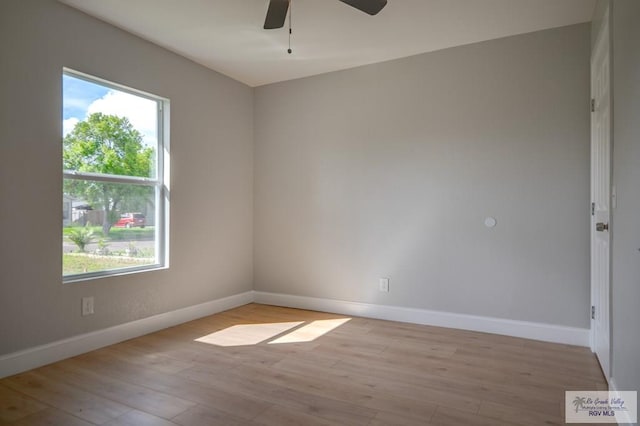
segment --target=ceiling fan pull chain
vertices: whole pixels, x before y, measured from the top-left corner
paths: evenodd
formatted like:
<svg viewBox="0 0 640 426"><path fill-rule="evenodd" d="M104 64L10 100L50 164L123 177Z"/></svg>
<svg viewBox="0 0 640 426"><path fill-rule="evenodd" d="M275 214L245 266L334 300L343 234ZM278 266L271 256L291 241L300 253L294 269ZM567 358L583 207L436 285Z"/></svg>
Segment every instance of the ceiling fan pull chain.
<svg viewBox="0 0 640 426"><path fill-rule="evenodd" d="M289 3L289 36L288 34L289 40L289 44L287 52L290 54L292 53L291 45L292 25L292 3L294 3L290 0Z"/></svg>

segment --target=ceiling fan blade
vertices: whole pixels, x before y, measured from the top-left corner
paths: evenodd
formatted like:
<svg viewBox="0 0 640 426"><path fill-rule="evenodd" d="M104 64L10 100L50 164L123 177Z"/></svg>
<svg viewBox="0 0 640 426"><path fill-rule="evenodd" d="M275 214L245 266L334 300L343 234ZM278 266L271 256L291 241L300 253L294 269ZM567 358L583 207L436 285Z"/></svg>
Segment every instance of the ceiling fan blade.
<svg viewBox="0 0 640 426"><path fill-rule="evenodd" d="M387 5L387 0L339 0L342 2L349 5L370 15L375 15L383 9Z"/></svg>
<svg viewBox="0 0 640 426"><path fill-rule="evenodd" d="M264 29L273 29L282 28L284 25L288 10L289 6L289 0L270 0L264 25Z"/></svg>

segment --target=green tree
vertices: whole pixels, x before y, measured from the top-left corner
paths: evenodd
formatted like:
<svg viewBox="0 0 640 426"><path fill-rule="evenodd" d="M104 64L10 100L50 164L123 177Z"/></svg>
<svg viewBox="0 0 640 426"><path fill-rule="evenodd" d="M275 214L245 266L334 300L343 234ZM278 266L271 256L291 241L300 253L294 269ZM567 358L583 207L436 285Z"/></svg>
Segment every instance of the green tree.
<svg viewBox="0 0 640 426"><path fill-rule="evenodd" d="M78 123L70 133L63 139L63 169L73 171L139 177L151 177L154 149L144 145L141 133L136 130L126 118L94 112L85 120ZM65 193L84 199L93 206L103 208L106 216L103 225L103 234L107 236L113 224L117 221L119 208L124 207L128 204L135 205L141 197L147 198L149 187L127 184L121 184L86 180L66 179L64 185Z"/></svg>

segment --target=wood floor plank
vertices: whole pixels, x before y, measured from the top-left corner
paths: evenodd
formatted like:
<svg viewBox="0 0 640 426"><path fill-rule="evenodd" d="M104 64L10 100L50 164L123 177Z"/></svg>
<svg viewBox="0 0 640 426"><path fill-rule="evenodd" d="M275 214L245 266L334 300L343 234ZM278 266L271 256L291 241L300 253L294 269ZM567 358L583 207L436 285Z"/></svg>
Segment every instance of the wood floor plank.
<svg viewBox="0 0 640 426"><path fill-rule="evenodd" d="M480 406L481 400L478 394L473 395L468 392L461 392L452 385L445 387L438 387L426 381L419 385L407 382L396 376L383 373L377 366L359 363L345 361L336 365L333 369L344 371L349 371L352 378L365 377L370 381L373 381L375 387L379 390L388 394L404 395L410 398L414 398L418 401L453 407L470 412L477 412Z"/></svg>
<svg viewBox="0 0 640 426"><path fill-rule="evenodd" d="M184 426L220 425L231 426L247 426L255 424L252 421L243 419L223 411L210 407L202 405L198 405L171 419L173 422L179 425Z"/></svg>
<svg viewBox="0 0 640 426"><path fill-rule="evenodd" d="M459 348L451 358L464 359L473 358L489 364L494 364L494 363L518 365L526 364L530 367L554 373L560 373L571 375L587 376L592 379L596 379L601 376L601 372L596 364L592 362L587 362L579 357L575 357L575 359L561 359L551 354L544 356L534 351L507 352L503 350L487 348L477 348L473 349L463 348Z"/></svg>
<svg viewBox="0 0 640 426"><path fill-rule="evenodd" d="M238 426L261 425L473 425L481 426L562 424L564 419L564 394L565 390L608 389L593 353L584 348L474 332L254 304L249 304L0 380L0 423L26 425L56 424L63 425L225 425ZM217 340L233 326L233 340ZM282 323L294 323L287 332ZM236 332L244 329L252 331L245 335Z"/></svg>
<svg viewBox="0 0 640 426"><path fill-rule="evenodd" d="M167 374L173 374L193 366L193 363L170 357L160 353L151 352L137 348L133 344L123 344L114 345L103 349L103 351L117 358L126 358L129 362L154 369Z"/></svg>
<svg viewBox="0 0 640 426"><path fill-rule="evenodd" d="M377 388L375 383L363 377L357 380L346 372L335 371L324 366L315 366L310 363L295 359L285 359L273 367L280 371L287 371L294 374L296 378L305 377L302 383L302 389L310 393L321 395L330 395L335 398L388 413L399 414L416 419L423 419L431 417L437 406L424 400L421 395L402 396ZM295 380L286 380L287 385L299 388Z"/></svg>
<svg viewBox="0 0 640 426"><path fill-rule="evenodd" d="M541 410L552 415L559 415L559 408L558 395L533 392L520 386L511 386L500 383L485 382L469 379L444 377L416 371L398 371L391 366L365 365L344 362L336 365L334 369L348 369L352 371L358 371L362 374L369 372L369 376L376 376L380 381L379 388L386 389L390 392L400 392L400 389L415 389L414 394L422 396L425 400L437 403L443 406L476 413L482 400L486 400L507 403L515 406ZM395 383L395 387L391 388L388 386ZM402 393L410 393L406 391Z"/></svg>
<svg viewBox="0 0 640 426"><path fill-rule="evenodd" d="M421 417L423 418L408 417L401 413L391 413L387 411L381 411L372 421L369 426L423 426L428 423L432 416Z"/></svg>
<svg viewBox="0 0 640 426"><path fill-rule="evenodd" d="M449 407L442 407L442 406L437 409L435 415L429 420L429 425L440 426L459 426L463 425L468 426L512 426L514 424L500 420L488 418L463 411L456 410Z"/></svg>
<svg viewBox="0 0 640 426"><path fill-rule="evenodd" d="M252 419L267 409L271 405L256 399L251 399L243 395L233 393L218 386L211 385L186 379L177 375L165 375L159 374L154 370L125 362L110 363L110 358L102 355L99 351L76 358L76 362L101 373L110 375L124 381L129 381L152 389L172 395L179 396L184 399L202 405L211 407L245 419Z"/></svg>
<svg viewBox="0 0 640 426"><path fill-rule="evenodd" d="M50 379L35 370L13 376L3 380L3 384L15 390L31 397L38 401L43 402L69 414L96 424L101 424L118 417L132 409L129 407L106 399L64 383Z"/></svg>
<svg viewBox="0 0 640 426"><path fill-rule="evenodd" d="M556 425L565 425L564 418L559 412L557 417L550 416L539 412L533 411L527 408L515 407L504 404L484 401L479 411L478 415L492 419L496 419L523 426Z"/></svg>
<svg viewBox="0 0 640 426"><path fill-rule="evenodd" d="M291 409L292 408L274 405L255 420L255 424L269 426L343 426L349 424L345 422L334 422Z"/></svg>
<svg viewBox="0 0 640 426"><path fill-rule="evenodd" d="M7 423L13 426L90 426L96 425L95 424L74 416L55 408L50 407L25 417L15 422Z"/></svg>
<svg viewBox="0 0 640 426"><path fill-rule="evenodd" d="M45 409L47 408L47 406L36 401L23 394L15 391L0 384L0 424L4 422L13 422L29 415Z"/></svg>
<svg viewBox="0 0 640 426"><path fill-rule="evenodd" d="M168 419L177 415L196 405L195 403L175 396L116 379L104 374L100 374L74 365L59 363L40 368L39 373L52 380L62 382L110 400L153 415Z"/></svg>
<svg viewBox="0 0 640 426"><path fill-rule="evenodd" d="M308 392L308 388L317 385L294 374L288 374L256 366L246 365L239 369L222 373L212 373L204 366L179 373L180 375L196 381L215 382L218 378L220 384L230 388L234 391L253 398L259 398L273 405L278 405L289 408L298 412L316 416L330 421L341 420L352 425L367 425L376 413L373 409L348 402L332 398L330 392L324 395Z"/></svg>
<svg viewBox="0 0 640 426"><path fill-rule="evenodd" d="M137 410L133 410L123 415L104 424L103 426L177 426L177 424L171 421L153 415L148 413Z"/></svg>

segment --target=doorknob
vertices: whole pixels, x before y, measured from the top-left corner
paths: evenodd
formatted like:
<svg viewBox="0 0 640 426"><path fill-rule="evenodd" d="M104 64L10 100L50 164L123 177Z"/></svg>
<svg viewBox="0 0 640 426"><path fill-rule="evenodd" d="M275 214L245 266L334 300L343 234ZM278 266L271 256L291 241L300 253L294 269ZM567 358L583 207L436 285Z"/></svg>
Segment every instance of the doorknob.
<svg viewBox="0 0 640 426"><path fill-rule="evenodd" d="M605 231L606 229L608 232L609 227L608 223L604 223L601 222L597 223L596 224L596 231L601 232Z"/></svg>

